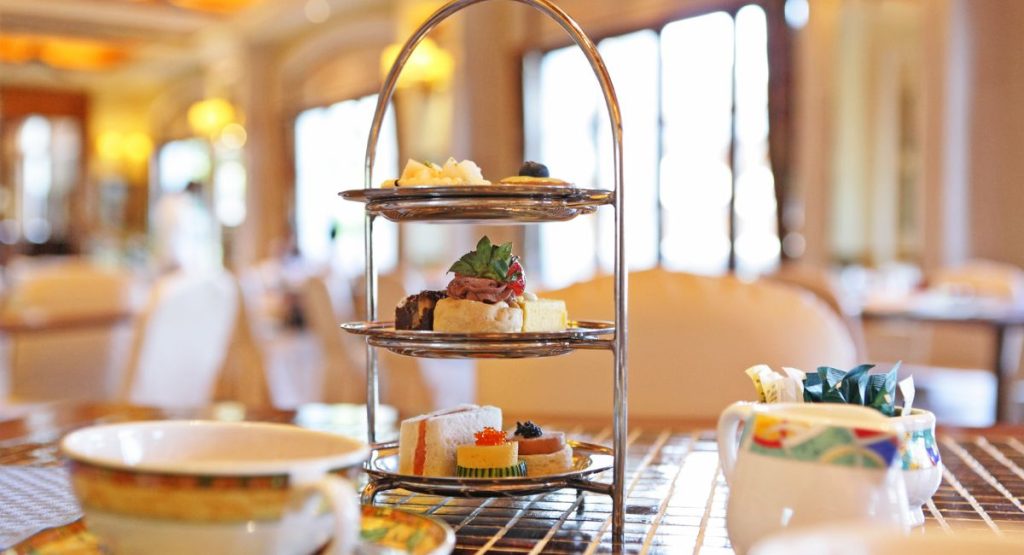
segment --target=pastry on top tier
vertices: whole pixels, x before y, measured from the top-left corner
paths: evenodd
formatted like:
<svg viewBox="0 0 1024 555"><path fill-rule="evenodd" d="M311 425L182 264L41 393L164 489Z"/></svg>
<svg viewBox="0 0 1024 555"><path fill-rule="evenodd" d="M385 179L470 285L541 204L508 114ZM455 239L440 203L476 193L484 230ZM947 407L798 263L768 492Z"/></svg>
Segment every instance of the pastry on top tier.
<svg viewBox="0 0 1024 555"><path fill-rule="evenodd" d="M530 161L526 161L521 167L517 175L504 178L500 180L499 184L512 185L533 185L562 186L571 185L563 180L551 177L548 168L544 165L537 162Z"/></svg>
<svg viewBox="0 0 1024 555"><path fill-rule="evenodd" d="M453 158L449 158L442 167L430 162L423 163L409 159L399 179L385 181L381 186L385 187L443 186L452 185L491 185L490 181L483 178L480 168L473 162L469 160L458 162Z"/></svg>

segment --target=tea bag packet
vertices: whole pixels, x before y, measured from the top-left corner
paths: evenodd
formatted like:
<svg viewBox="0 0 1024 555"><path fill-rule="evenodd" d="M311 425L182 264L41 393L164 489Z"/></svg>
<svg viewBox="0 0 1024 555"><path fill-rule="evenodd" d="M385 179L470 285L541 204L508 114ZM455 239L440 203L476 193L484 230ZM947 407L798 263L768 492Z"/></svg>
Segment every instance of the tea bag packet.
<svg viewBox="0 0 1024 555"><path fill-rule="evenodd" d="M901 414L904 415L908 415L912 410L916 392L913 376L910 376L898 383L898 388L903 398L904 402Z"/></svg>
<svg viewBox="0 0 1024 555"><path fill-rule="evenodd" d="M752 381L758 396L758 401L763 402L767 402L763 381L765 376L770 377L776 374L766 365L760 364L746 369L745 372Z"/></svg>
<svg viewBox="0 0 1024 555"><path fill-rule="evenodd" d="M801 402L803 398L802 376L799 380L789 375L783 376L773 371L769 366L761 364L748 368L745 372L752 380L758 393L759 401L767 403L792 402ZM803 373L796 370L800 375Z"/></svg>
<svg viewBox="0 0 1024 555"><path fill-rule="evenodd" d="M804 401L818 403L822 402L822 397L823 385L820 373L813 373L807 375L803 383L803 393Z"/></svg>
<svg viewBox="0 0 1024 555"><path fill-rule="evenodd" d="M798 378L789 372L784 375L780 375L774 372L772 377L763 381L766 397L769 403L787 402L803 402L803 390L802 377ZM803 375L802 371L796 370L795 371L799 377Z"/></svg>
<svg viewBox="0 0 1024 555"><path fill-rule="evenodd" d="M829 402L853 404L863 404L865 392L868 382L867 372L874 366L870 365L861 365L847 372L838 369L827 367L819 367L818 372L823 384L821 402Z"/></svg>
<svg viewBox="0 0 1024 555"><path fill-rule="evenodd" d="M884 374L876 374L869 377L867 393L865 400L865 406L874 408L887 416L893 416L895 413L895 401L897 374L899 364L897 363L890 371Z"/></svg>

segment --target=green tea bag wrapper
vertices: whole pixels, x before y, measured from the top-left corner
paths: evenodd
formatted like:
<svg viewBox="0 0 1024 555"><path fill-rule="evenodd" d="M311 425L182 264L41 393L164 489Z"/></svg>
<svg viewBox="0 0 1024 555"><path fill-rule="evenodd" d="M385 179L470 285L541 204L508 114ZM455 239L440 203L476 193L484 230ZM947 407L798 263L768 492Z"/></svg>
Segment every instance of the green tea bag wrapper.
<svg viewBox="0 0 1024 555"><path fill-rule="evenodd" d="M806 375L803 385L803 396L805 402L822 402L822 395L823 385L821 381L820 375L816 373Z"/></svg>
<svg viewBox="0 0 1024 555"><path fill-rule="evenodd" d="M845 375L844 371L838 369L827 367L819 367L818 371L822 384L821 402L828 403L836 403L847 404L848 400L842 386Z"/></svg>
<svg viewBox="0 0 1024 555"><path fill-rule="evenodd" d="M870 364L863 364L847 372L842 381L842 388L848 403L853 404L864 405L866 398L866 390L869 380L868 372L875 366Z"/></svg>
<svg viewBox="0 0 1024 555"><path fill-rule="evenodd" d="M897 363L888 373L871 375L869 379L865 406L869 406L878 410L887 416L894 416L895 412L895 399L898 365Z"/></svg>

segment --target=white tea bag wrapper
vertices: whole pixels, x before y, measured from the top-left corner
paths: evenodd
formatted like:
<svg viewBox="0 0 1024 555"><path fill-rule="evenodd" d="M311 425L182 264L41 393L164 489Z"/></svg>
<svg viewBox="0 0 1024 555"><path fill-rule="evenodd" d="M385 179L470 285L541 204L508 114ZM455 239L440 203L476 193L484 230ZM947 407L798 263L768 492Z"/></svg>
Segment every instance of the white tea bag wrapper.
<svg viewBox="0 0 1024 555"><path fill-rule="evenodd" d="M911 412L916 392L913 377L912 375L898 383L898 388L904 400L904 404L901 414L907 415Z"/></svg>
<svg viewBox="0 0 1024 555"><path fill-rule="evenodd" d="M770 372L762 375L761 378L762 385L767 403L775 403L780 402L780 396L781 382L785 379L781 376L771 371Z"/></svg>
<svg viewBox="0 0 1024 555"><path fill-rule="evenodd" d="M769 403L782 403L803 402L803 389L802 384L791 378L778 376L777 379L771 380L765 384L765 393Z"/></svg>
<svg viewBox="0 0 1024 555"><path fill-rule="evenodd" d="M806 378L806 373L803 371L795 368L787 367L782 367L783 373L788 377L796 380L802 383Z"/></svg>
<svg viewBox="0 0 1024 555"><path fill-rule="evenodd" d="M791 382L794 392L790 394L794 397L787 402L804 402L803 391L803 384L807 374L803 371L795 368L787 367L781 367L787 378L787 380Z"/></svg>
<svg viewBox="0 0 1024 555"><path fill-rule="evenodd" d="M745 374L752 380L760 402L767 402L762 377L766 375L774 375L774 372L766 365L760 364L751 367L745 370Z"/></svg>

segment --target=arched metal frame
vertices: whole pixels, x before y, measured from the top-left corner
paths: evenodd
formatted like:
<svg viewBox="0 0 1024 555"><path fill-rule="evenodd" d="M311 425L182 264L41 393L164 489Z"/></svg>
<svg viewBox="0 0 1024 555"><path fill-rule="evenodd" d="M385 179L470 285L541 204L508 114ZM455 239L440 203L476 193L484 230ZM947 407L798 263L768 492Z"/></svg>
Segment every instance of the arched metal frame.
<svg viewBox="0 0 1024 555"><path fill-rule="evenodd" d="M612 349L614 357L614 453L613 482L605 492L613 497L613 541L620 544L624 527L625 475L627 451L627 296L627 272L624 248L624 203L622 130L621 113L610 75L594 43L575 20L550 0L505 0L524 4L539 11L560 25L584 53L600 84L609 116L613 141L615 233L615 333ZM373 170L378 139L384 115L391 100L401 72L416 47L439 23L468 6L493 0L453 0L440 8L407 40L386 77L379 95L367 145L364 173L364 189L373 188ZM373 258L373 225L375 217L367 212L365 223L366 279L366 317L372 321L377 319L377 273ZM377 357L375 347L368 344L366 353L367 369L367 397L368 439L372 446L376 443L375 425L377 407L379 402Z"/></svg>

